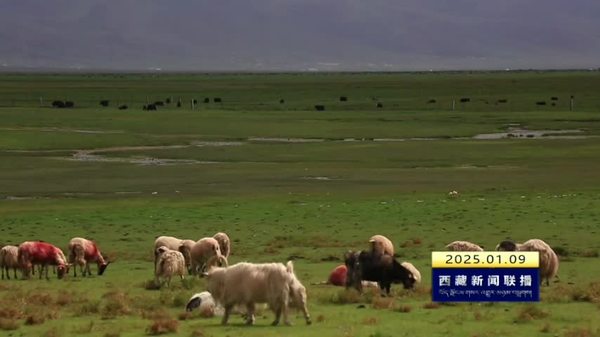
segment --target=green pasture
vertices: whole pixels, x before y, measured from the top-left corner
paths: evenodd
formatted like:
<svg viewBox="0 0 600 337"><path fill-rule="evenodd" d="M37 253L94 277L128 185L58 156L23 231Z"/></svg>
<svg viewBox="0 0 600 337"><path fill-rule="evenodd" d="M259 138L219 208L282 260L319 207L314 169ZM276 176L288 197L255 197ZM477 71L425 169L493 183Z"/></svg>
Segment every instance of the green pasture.
<svg viewBox="0 0 600 337"><path fill-rule="evenodd" d="M71 236L93 237L107 256L115 261L103 277L42 279L0 281L0 336L142 336L164 328L176 328L180 336L600 336L600 94L600 75L596 72L524 72L520 73L327 74L212 74L0 75L0 244L17 244L26 240L44 239L65 249ZM221 326L218 319L184 314L184 305L192 294L204 290L204 279L173 280L171 289L146 289L153 276L152 247L154 238L162 234L195 239L226 231L233 241L230 262L265 262L294 260L297 275L307 287L313 324L306 327L300 314L292 314L293 327L271 327L272 312L261 312L254 327L243 326L241 317L233 316L228 327ZM542 289L542 303L431 304L430 253L455 240L470 240L491 249L506 238L522 241L532 238L544 239L561 255L560 280ZM394 241L400 259L412 262L423 273L423 283L413 292L394 285L392 299L367 291L364 295L321 284L348 249L366 249L369 236L382 233ZM568 130L563 134L476 140L478 134L510 132L515 128L531 130ZM144 104L169 97L184 102L179 109L173 102L157 111L142 111ZM50 108L54 99L75 101L74 109ZM222 97L223 103L202 103L205 97ZM112 104L104 109L97 102L107 98ZM326 111L314 111L314 104L325 104ZM457 198L447 197L452 189L460 192ZM570 95L575 97L574 110L570 111ZM119 104L128 104L129 110L117 110ZM189 100L200 100L192 111Z"/></svg>

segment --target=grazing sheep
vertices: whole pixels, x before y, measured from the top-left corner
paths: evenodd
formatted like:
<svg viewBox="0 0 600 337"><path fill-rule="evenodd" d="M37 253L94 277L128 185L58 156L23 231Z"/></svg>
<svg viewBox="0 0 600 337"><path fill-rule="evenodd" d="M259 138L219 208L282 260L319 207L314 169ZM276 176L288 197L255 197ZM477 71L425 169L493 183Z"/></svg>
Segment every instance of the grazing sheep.
<svg viewBox="0 0 600 337"><path fill-rule="evenodd" d="M390 255L381 255L366 251L354 252L350 251L345 254L345 264L348 269L346 285L347 288L351 286L355 287L357 290L362 291L362 281L374 281L378 283L380 289L384 291L389 295L392 283L402 283L405 289L413 288L415 280L411 273Z"/></svg>
<svg viewBox="0 0 600 337"><path fill-rule="evenodd" d="M540 284L542 284L543 280L546 280L546 285L550 286L550 279L557 277L559 266L559 259L557 255L547 243L539 239L531 239L521 244L510 241L503 241L497 245L496 250L511 251L535 251L539 252L539 256Z"/></svg>
<svg viewBox="0 0 600 337"><path fill-rule="evenodd" d="M307 296L306 289L303 285L298 279L294 272L294 267L292 261L288 261L286 265L286 270L290 276L291 281L290 284L290 293L289 302L290 306L295 307L301 310L304 316L307 325L310 325L312 322L307 307Z"/></svg>
<svg viewBox="0 0 600 337"><path fill-rule="evenodd" d="M452 190L454 191L450 191L448 194L448 197L453 198L457 198L459 196L459 192L455 190Z"/></svg>
<svg viewBox="0 0 600 337"><path fill-rule="evenodd" d="M484 249L480 246L476 244L466 241L453 241L444 247L450 251L484 251Z"/></svg>
<svg viewBox="0 0 600 337"><path fill-rule="evenodd" d="M207 290L212 294L214 299L226 309L222 321L223 325L227 324L231 312L236 304L246 305L247 313L246 324L251 325L255 322L254 312L256 303L268 303L275 314L275 319L271 325L278 325L282 314L285 324L289 326L288 311L289 299L293 280L287 268L281 263L271 263L255 264L243 262L227 267L211 267L205 275L207 279Z"/></svg>
<svg viewBox="0 0 600 337"><path fill-rule="evenodd" d="M225 233L221 232L214 234L213 238L217 240L218 241L221 253L224 257L229 258L230 252L231 242L228 235Z"/></svg>
<svg viewBox="0 0 600 337"><path fill-rule="evenodd" d="M394 257L394 247L392 242L386 237L382 235L374 235L368 240L371 244L371 251L376 254L386 254Z"/></svg>
<svg viewBox="0 0 600 337"><path fill-rule="evenodd" d="M169 287L172 276L178 275L183 281L186 270L184 257L181 252L167 248L166 246L162 246L157 249L158 259L156 267L155 277L157 286L161 284L160 279L161 277L166 283L167 287Z"/></svg>
<svg viewBox="0 0 600 337"><path fill-rule="evenodd" d="M5 279L5 271L6 273L6 278L10 280L10 276L9 269L13 268L14 278L17 279L17 269L19 268L18 257L18 246L8 245L1 248L0 251L0 268L2 271L2 279Z"/></svg>
<svg viewBox="0 0 600 337"><path fill-rule="evenodd" d="M98 269L98 275L102 275L106 269L110 262L105 260L100 251L96 243L93 241L77 237L71 239L68 246L69 254L69 262L80 266L82 276L91 275L90 262L96 262ZM77 276L76 269L77 271L76 265L74 268L74 276Z"/></svg>
<svg viewBox="0 0 600 337"><path fill-rule="evenodd" d="M64 275L68 273L68 268L70 267L64 254L60 248L46 242L40 241L27 241L20 244L18 248L18 261L25 277L29 277L33 270L33 266L37 264L41 265L40 274L40 280L45 268L46 274L46 279L49 279L47 266L52 265L57 266L57 275L59 279L62 279Z"/></svg>
<svg viewBox="0 0 600 337"><path fill-rule="evenodd" d="M190 254L191 262L191 270L193 274L204 271L206 264L208 260L215 256L217 257L222 256L220 249L219 243L216 239L211 237L207 237L199 240L192 246Z"/></svg>
<svg viewBox="0 0 600 337"><path fill-rule="evenodd" d="M413 280L413 284L416 284L421 282L421 274L417 268L411 263L406 261L401 263L401 266L405 268L409 271L410 275L409 277Z"/></svg>
<svg viewBox="0 0 600 337"><path fill-rule="evenodd" d="M154 246L155 258L154 262L155 266L158 258L156 251L159 247L164 246L172 250L180 251L183 255L185 260L185 264L188 269L188 272L191 273L191 248L196 242L192 240L180 239L175 237L167 236L161 236L156 238Z"/></svg>

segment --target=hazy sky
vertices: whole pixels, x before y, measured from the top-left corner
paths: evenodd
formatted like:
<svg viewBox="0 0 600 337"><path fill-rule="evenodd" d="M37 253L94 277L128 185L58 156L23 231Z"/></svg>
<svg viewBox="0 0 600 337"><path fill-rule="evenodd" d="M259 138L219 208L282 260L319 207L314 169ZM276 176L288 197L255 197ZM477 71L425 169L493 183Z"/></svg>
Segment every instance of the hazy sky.
<svg viewBox="0 0 600 337"><path fill-rule="evenodd" d="M150 69L211 71L226 70L411 70L535 68L587 68L600 66L600 0L208 0L0 0L0 69L12 67L136 70Z"/></svg>

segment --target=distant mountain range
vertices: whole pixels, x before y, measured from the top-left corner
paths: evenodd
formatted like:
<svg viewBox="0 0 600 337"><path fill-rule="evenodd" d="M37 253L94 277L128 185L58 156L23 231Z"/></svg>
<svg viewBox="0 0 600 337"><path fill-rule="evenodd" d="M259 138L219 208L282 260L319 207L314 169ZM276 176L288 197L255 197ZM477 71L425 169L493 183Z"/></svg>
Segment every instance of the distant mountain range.
<svg viewBox="0 0 600 337"><path fill-rule="evenodd" d="M0 4L0 70L20 69L25 70L48 69L86 70L245 71L370 71L529 68L594 68L600 65L600 0L369 0L210 0L122 0L116 1L94 0L79 1L65 0L3 0Z"/></svg>

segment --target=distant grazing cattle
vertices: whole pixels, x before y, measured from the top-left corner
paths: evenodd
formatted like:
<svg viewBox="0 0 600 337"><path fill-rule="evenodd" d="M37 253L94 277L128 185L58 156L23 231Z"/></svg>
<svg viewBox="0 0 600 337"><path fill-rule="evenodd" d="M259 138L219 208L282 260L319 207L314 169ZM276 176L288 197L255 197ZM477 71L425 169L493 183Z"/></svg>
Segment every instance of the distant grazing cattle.
<svg viewBox="0 0 600 337"><path fill-rule="evenodd" d="M427 102L427 103L432 104L432 103L436 103L436 99L429 99Z"/></svg>
<svg viewBox="0 0 600 337"><path fill-rule="evenodd" d="M377 108L383 108L383 104L380 102L379 101L376 105Z"/></svg>
<svg viewBox="0 0 600 337"><path fill-rule="evenodd" d="M165 101L168 105L169 104L171 103L171 98L166 98Z"/></svg>
<svg viewBox="0 0 600 337"><path fill-rule="evenodd" d="M128 106L126 105L121 105L117 108L120 110L124 110L128 109Z"/></svg>
<svg viewBox="0 0 600 337"><path fill-rule="evenodd" d="M100 103L100 105L104 107L108 107L109 105L109 100L101 100Z"/></svg>
<svg viewBox="0 0 600 337"><path fill-rule="evenodd" d="M539 101L535 103L537 104L536 105L542 106L546 105L546 102L544 101Z"/></svg>
<svg viewBox="0 0 600 337"><path fill-rule="evenodd" d="M462 97L464 98L460 98L460 102L463 103L470 102L470 98L466 97Z"/></svg>
<svg viewBox="0 0 600 337"><path fill-rule="evenodd" d="M192 102L195 106L198 102L198 100L197 99L193 99Z"/></svg>
<svg viewBox="0 0 600 337"><path fill-rule="evenodd" d="M496 102L501 103L507 103L507 99L498 99L498 101Z"/></svg>
<svg viewBox="0 0 600 337"><path fill-rule="evenodd" d="M157 106L154 104L148 104L143 107L143 111L144 110L152 111L157 110Z"/></svg>
<svg viewBox="0 0 600 337"><path fill-rule="evenodd" d="M323 111L325 110L325 106L323 105L315 105L314 108L318 111Z"/></svg>
<svg viewBox="0 0 600 337"><path fill-rule="evenodd" d="M72 101L65 101L64 107L67 108L73 108L74 106L74 102Z"/></svg>
<svg viewBox="0 0 600 337"><path fill-rule="evenodd" d="M162 101L157 101L153 103L155 104L153 105L158 106L164 106L164 102Z"/></svg>
<svg viewBox="0 0 600 337"><path fill-rule="evenodd" d="M57 108L63 108L65 107L65 103L62 101L58 100L54 100L52 103L52 107Z"/></svg>
<svg viewBox="0 0 600 337"><path fill-rule="evenodd" d="M557 101L559 98L555 96L554 96L552 97L551 98L552 101Z"/></svg>
<svg viewBox="0 0 600 337"><path fill-rule="evenodd" d="M285 100L284 99L280 99L279 102L280 104L284 104L285 102Z"/></svg>
<svg viewBox="0 0 600 337"><path fill-rule="evenodd" d="M338 101L345 102L349 99L345 96L340 96L339 99L340 100Z"/></svg>
<svg viewBox="0 0 600 337"><path fill-rule="evenodd" d="M214 103L221 103L222 101L223 100L219 97L214 97L213 100Z"/></svg>

